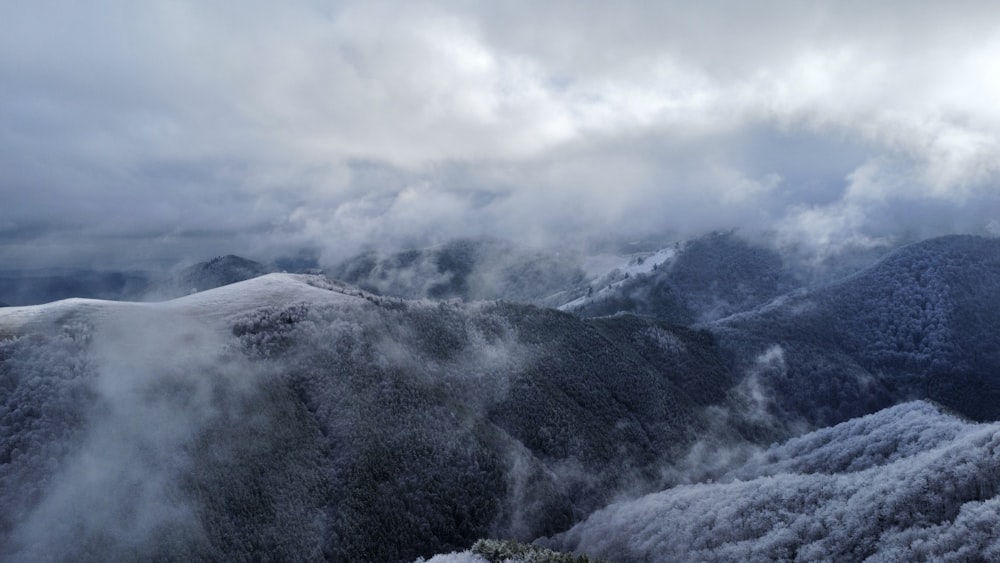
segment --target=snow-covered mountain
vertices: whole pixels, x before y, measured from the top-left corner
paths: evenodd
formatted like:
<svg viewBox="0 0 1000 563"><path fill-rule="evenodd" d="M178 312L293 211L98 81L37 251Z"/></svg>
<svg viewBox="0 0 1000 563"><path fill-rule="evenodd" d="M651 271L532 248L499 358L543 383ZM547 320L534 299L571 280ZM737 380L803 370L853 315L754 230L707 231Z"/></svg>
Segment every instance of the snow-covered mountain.
<svg viewBox="0 0 1000 563"><path fill-rule="evenodd" d="M339 561L406 561L451 551L443 560L478 560L485 552L465 552L478 538L549 539L546 545L624 560L761 558L916 558L955 552L988 556L995 548L995 442L1000 366L993 335L1000 324L1000 240L950 236L911 245L836 283L773 295L795 279L776 255L722 234L628 259L594 259L561 295L580 290L595 273L633 268L611 289L634 297L660 279L695 324L685 326L654 308L594 317L509 301L407 299L374 293L318 275L272 273L157 303L72 299L0 311L0 560L81 559L323 559ZM464 266L445 270L456 288L480 287L475 268L456 278ZM438 275L440 253L422 257ZM664 536L660 525L675 526L677 541ZM524 546L486 543L504 553ZM548 293L562 273L537 286ZM380 279L377 261L365 279Z"/></svg>
<svg viewBox="0 0 1000 563"><path fill-rule="evenodd" d="M984 561L1000 559L1000 424L974 424L954 417L925 402L908 403L807 435L769 449L717 482L681 486L603 508L569 531L545 542L549 545L622 562L659 561Z"/></svg>
<svg viewBox="0 0 1000 563"><path fill-rule="evenodd" d="M337 560L401 560L467 546L481 536L498 535L526 540L565 529L624 490L649 490L662 484L660 472L708 422L701 410L722 399L730 380L709 335L634 317L587 321L558 311L505 303L458 304L383 298L315 276L271 274L163 303L129 303L79 299L0 311L0 480L5 510L0 517L0 551L5 559L24 560L86 556L104 560L143 555L186 558L296 557L305 554Z"/></svg>
<svg viewBox="0 0 1000 563"><path fill-rule="evenodd" d="M635 257L628 263L591 282L585 294L561 305L560 309L584 316L599 316L625 312L650 315L682 324L711 321L751 309L798 288L801 284L776 251L749 243L731 232L711 234L677 244L673 247Z"/></svg>
<svg viewBox="0 0 1000 563"><path fill-rule="evenodd" d="M482 300L500 299L553 307L585 317L606 316L622 312L649 315L680 324L713 320L753 308L801 286L798 277L775 250L750 243L731 232L711 234L654 250L626 253L564 254L551 250L531 250L493 239L463 239L432 248L389 254L367 252L344 262L330 270L330 275L379 294L411 298Z"/></svg>

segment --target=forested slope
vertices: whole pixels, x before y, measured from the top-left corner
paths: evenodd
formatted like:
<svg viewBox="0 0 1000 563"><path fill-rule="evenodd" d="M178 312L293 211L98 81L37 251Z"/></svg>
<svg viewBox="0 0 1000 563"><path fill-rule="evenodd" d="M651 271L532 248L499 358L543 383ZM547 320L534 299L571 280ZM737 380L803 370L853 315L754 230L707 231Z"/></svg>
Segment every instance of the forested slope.
<svg viewBox="0 0 1000 563"><path fill-rule="evenodd" d="M737 370L752 370L757 359L770 350L780 352L777 369L760 371L757 381L785 414L805 417L816 426L825 426L910 398L931 398L977 420L1000 420L1000 351L994 336L1000 321L1000 240L968 236L950 236L916 243L896 251L868 269L818 290L791 294L757 310L723 319L708 326L719 336Z"/></svg>
<svg viewBox="0 0 1000 563"><path fill-rule="evenodd" d="M693 559L828 557L849 559L935 556L953 549L992 554L996 534L982 528L996 519L996 429L945 414L922 398L976 421L998 419L1000 359L992 336L1000 322L1000 240L947 236L902 248L866 270L822 288L792 292L715 321L684 327L654 316L620 314L593 318L517 303L410 300L377 295L319 276L271 274L162 303L126 303L78 299L0 312L0 559L20 561L55 559L326 559L338 561L401 561L469 548L478 538L557 538L552 545L622 560L656 560L664 554ZM758 455L753 452L774 442L787 442Z"/></svg>
<svg viewBox="0 0 1000 563"><path fill-rule="evenodd" d="M752 244L731 232L710 234L678 244L675 256L651 271L632 276L612 286L596 292L591 297L564 308L579 315L589 317L626 312L649 315L683 324L711 321L754 308L799 287L800 283L775 250Z"/></svg>
<svg viewBox="0 0 1000 563"><path fill-rule="evenodd" d="M621 562L678 560L719 561L829 560L874 561L982 561L1000 558L1000 537L995 530L1000 511L1000 424L968 424L923 402L905 404L775 446L716 483L686 485L604 508L570 531L544 543L562 549L575 550Z"/></svg>
<svg viewBox="0 0 1000 563"><path fill-rule="evenodd" d="M344 561L396 561L467 546L484 535L532 539L566 529L625 489L639 492L663 486L659 468L681 454L706 426L702 407L720 400L731 381L711 335L632 316L588 321L558 311L504 303L459 304L385 299L315 278L272 275L158 305L73 301L37 309L7 309L0 347L0 492L0 553L15 560L83 555L99 559L140 557L221 558L315 556Z"/></svg>

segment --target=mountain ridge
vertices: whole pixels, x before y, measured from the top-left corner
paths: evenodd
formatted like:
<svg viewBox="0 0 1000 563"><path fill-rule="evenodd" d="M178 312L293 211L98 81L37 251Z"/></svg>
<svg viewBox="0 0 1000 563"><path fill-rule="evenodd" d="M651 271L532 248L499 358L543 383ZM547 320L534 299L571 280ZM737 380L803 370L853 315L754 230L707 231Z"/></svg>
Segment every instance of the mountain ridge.
<svg viewBox="0 0 1000 563"><path fill-rule="evenodd" d="M992 466L988 437L970 438L975 425L913 398L929 398L971 419L996 420L989 386L997 382L989 338L1000 314L993 303L1000 280L1000 240L948 238L905 247L860 273L818 288L796 290L741 312L691 327L628 311L596 318L510 301L411 300L374 294L321 275L271 273L159 303L70 300L0 311L0 504L12 508L0 517L0 558L30 560L84 553L99 559L155 556L196 559L260 557L403 561L466 548L479 538L552 539L554 547L643 558L610 516L643 507L669 515L682 495L742 507L752 481L761 518L739 546L730 545L726 521L689 528L678 548L698 542L697 530L718 530L698 557L785 556L794 552L882 557L884 545L914 555L904 538L946 535L947 522L981 523L993 511L992 478L976 472ZM892 506L903 511L946 493L947 458L975 469L957 480L963 491L942 517L904 520L881 541L857 527L825 542L782 491L827 499L817 506L842 526L843 500L855 492L868 503L879 497L853 476L865 474L872 483L912 478L938 483L928 492L910 487ZM805 521L787 538L778 533L785 512ZM887 521L866 503L855 511L881 526ZM611 544L593 535L599 521ZM974 544L989 553L989 537ZM124 522L119 514L142 515Z"/></svg>

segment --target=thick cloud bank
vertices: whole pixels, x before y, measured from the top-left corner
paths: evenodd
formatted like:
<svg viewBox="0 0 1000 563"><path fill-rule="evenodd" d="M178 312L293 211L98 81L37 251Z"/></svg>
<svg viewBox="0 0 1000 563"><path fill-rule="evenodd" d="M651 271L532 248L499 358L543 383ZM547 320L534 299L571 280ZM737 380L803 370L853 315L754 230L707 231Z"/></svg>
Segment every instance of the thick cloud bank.
<svg viewBox="0 0 1000 563"><path fill-rule="evenodd" d="M774 231L782 242L865 245L906 230L921 234L1000 230L997 155L1000 151L998 7L988 2L914 3L657 2L552 2L318 2L147 2L132 5L106 0L84 4L48 0L0 6L0 123L0 261L9 266L174 260L235 252L267 259L304 247L318 250L328 264L369 246L425 245L457 236L493 235L523 242L574 242L609 230L627 238L667 231L686 234L730 226Z"/></svg>
<svg viewBox="0 0 1000 563"><path fill-rule="evenodd" d="M842 560L890 561L995 559L1000 556L1000 536L995 529L1000 513L1000 424L969 424L942 413L928 403L909 403L792 440L768 450L718 483L683 486L605 508L548 544L620 561L698 560L703 561Z"/></svg>

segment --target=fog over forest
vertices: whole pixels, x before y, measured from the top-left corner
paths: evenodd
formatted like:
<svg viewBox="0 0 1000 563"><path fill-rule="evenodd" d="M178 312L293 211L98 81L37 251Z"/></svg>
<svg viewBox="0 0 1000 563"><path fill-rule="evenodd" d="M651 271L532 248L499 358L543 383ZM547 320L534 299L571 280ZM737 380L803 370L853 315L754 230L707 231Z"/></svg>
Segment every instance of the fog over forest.
<svg viewBox="0 0 1000 563"><path fill-rule="evenodd" d="M292 0L284 3L44 0L0 6L0 561L280 560L472 562L631 561L995 560L1000 557L1000 351L1000 7L976 0L950 2L545 2Z"/></svg>

